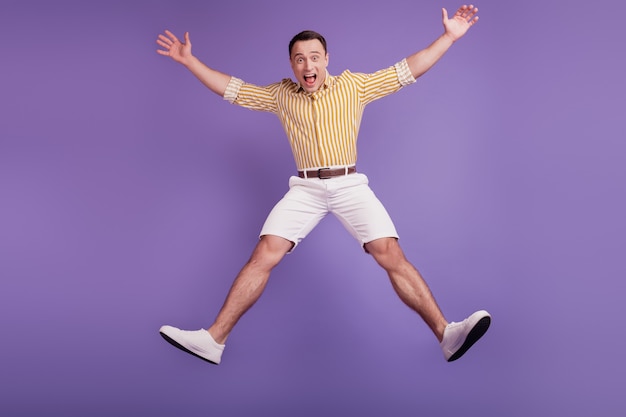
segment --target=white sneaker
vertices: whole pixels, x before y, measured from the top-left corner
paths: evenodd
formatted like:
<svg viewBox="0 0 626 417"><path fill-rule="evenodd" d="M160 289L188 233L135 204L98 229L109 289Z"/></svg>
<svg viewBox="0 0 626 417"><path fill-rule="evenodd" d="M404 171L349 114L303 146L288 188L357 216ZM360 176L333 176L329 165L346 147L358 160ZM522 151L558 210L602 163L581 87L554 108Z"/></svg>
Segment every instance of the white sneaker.
<svg viewBox="0 0 626 417"><path fill-rule="evenodd" d="M446 361L450 362L458 359L479 339L483 336L489 327L491 322L491 315L486 311L482 310L474 313L462 322L458 323L452 322L445 328L443 338L440 344Z"/></svg>
<svg viewBox="0 0 626 417"><path fill-rule="evenodd" d="M216 342L207 330L202 329L195 331L191 331L181 330L173 326L165 325L160 328L160 334L167 342L180 349L191 354L216 365L220 363L222 354L225 346Z"/></svg>

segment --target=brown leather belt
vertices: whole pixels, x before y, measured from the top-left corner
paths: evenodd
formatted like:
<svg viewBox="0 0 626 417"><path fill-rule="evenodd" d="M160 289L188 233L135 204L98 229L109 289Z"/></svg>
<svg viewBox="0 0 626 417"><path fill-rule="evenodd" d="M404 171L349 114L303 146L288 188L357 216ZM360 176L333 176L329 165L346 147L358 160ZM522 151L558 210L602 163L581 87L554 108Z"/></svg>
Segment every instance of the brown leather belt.
<svg viewBox="0 0 626 417"><path fill-rule="evenodd" d="M328 168L324 168L313 170L298 171L298 176L301 178L311 178L328 179L334 177L352 174L356 172L356 166L351 166L346 168L338 168L332 169Z"/></svg>

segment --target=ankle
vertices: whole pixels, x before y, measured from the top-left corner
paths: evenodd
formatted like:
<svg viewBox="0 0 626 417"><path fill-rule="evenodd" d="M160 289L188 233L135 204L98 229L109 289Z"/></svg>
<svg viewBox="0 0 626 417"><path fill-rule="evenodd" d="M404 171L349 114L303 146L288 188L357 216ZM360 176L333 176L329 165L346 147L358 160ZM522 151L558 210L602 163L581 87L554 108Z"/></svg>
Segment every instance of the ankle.
<svg viewBox="0 0 626 417"><path fill-rule="evenodd" d="M216 326L212 326L206 330L216 343L223 345L224 345L229 335L222 332L220 332L214 327Z"/></svg>
<svg viewBox="0 0 626 417"><path fill-rule="evenodd" d="M434 330L435 335L439 342L440 343L443 341L444 333L449 323L448 322L444 320L443 322L439 323L439 324Z"/></svg>

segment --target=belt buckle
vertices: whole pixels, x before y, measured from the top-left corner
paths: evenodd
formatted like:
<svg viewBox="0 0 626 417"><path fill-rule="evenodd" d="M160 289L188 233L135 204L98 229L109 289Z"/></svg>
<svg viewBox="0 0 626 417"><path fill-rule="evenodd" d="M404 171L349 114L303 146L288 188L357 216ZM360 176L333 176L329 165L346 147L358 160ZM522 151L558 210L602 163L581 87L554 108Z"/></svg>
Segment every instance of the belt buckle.
<svg viewBox="0 0 626 417"><path fill-rule="evenodd" d="M322 175L321 171L326 170L330 170L330 168L321 168L317 170L317 177L320 179L328 179L332 177L330 176L322 176Z"/></svg>

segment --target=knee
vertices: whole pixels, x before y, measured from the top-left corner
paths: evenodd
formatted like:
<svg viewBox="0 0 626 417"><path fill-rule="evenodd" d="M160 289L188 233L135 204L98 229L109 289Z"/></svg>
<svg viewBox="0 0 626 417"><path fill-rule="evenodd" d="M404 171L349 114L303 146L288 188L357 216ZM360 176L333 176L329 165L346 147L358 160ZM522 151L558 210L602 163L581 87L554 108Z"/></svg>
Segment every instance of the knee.
<svg viewBox="0 0 626 417"><path fill-rule="evenodd" d="M383 268L388 269L395 265L396 266L400 265L405 259L404 255L396 238L383 238L367 243L365 246L366 251L371 254L374 258Z"/></svg>
<svg viewBox="0 0 626 417"><path fill-rule="evenodd" d="M253 266L270 269L277 265L294 244L280 237L272 236L263 236L258 243L252 254L252 255L248 263Z"/></svg>

